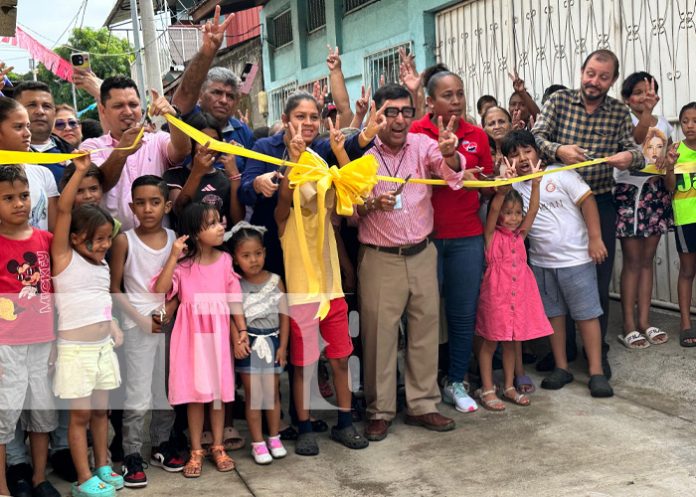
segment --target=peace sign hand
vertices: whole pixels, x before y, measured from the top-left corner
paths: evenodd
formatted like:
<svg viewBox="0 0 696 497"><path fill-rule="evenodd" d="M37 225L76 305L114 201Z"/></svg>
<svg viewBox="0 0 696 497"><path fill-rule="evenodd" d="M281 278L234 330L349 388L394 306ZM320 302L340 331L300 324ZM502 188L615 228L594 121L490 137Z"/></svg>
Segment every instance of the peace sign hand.
<svg viewBox="0 0 696 497"><path fill-rule="evenodd" d="M542 161L538 160L536 164L537 165L531 165L531 174L534 174L542 171ZM541 184L542 176L537 177L532 179L532 183L537 185Z"/></svg>
<svg viewBox="0 0 696 497"><path fill-rule="evenodd" d="M221 45L227 29L236 15L232 13L227 14L221 25L220 22L220 16L221 10L219 5L216 5L213 21L207 21L201 28L203 36L203 43L201 49L215 54Z"/></svg>
<svg viewBox="0 0 696 497"><path fill-rule="evenodd" d="M449 157L455 154L458 144L458 140L453 130L456 123L456 116L452 116L446 127L444 127L442 116L438 116L438 128L439 132L438 137L438 143L439 149L443 157Z"/></svg>
<svg viewBox="0 0 696 497"><path fill-rule="evenodd" d="M653 111L660 99L656 92L656 83L654 78L650 80L646 78L644 80L646 84L647 90L643 99L643 114L652 115Z"/></svg>
<svg viewBox="0 0 696 497"><path fill-rule="evenodd" d="M379 110L376 110L376 104L372 100L370 108L370 113L368 122L363 131L368 141L372 140L377 134L381 130L385 129L387 125L387 119L384 115L384 110L387 105L386 101Z"/></svg>
<svg viewBox="0 0 696 497"><path fill-rule="evenodd" d="M317 102L317 107L318 105L319 109L324 109L325 100L328 95L328 88L324 85L318 81L314 82L312 94Z"/></svg>
<svg viewBox="0 0 696 497"><path fill-rule="evenodd" d="M329 51L326 61L327 65L330 71L341 70L341 59L340 59L338 46L337 45L334 51L330 45L326 45Z"/></svg>
<svg viewBox="0 0 696 497"><path fill-rule="evenodd" d="M185 253L187 249L186 241L188 240L189 236L187 235L183 235L175 240L172 246L171 252L171 256L172 256L178 259L181 255Z"/></svg>
<svg viewBox="0 0 696 497"><path fill-rule="evenodd" d="M525 82L520 78L518 73L515 68L512 73L507 72L510 79L511 79L514 91L518 93L522 93L526 92Z"/></svg>
<svg viewBox="0 0 696 497"><path fill-rule="evenodd" d="M672 172L674 171L675 164L678 159L680 154L677 152L680 142L676 142L671 145L668 149L665 155L657 158L655 165L658 170Z"/></svg>
<svg viewBox="0 0 696 497"><path fill-rule="evenodd" d="M500 167L500 175L501 179L509 179L517 177L517 172L516 168L517 164L517 159L513 159L511 164L507 158L508 157L503 157L503 162Z"/></svg>
<svg viewBox="0 0 696 497"><path fill-rule="evenodd" d="M335 127L332 120L329 120L329 131L330 145L333 153L336 157L344 148L345 142L345 136L340 129Z"/></svg>
<svg viewBox="0 0 696 497"><path fill-rule="evenodd" d="M300 127L296 128L294 126L291 122L287 122L285 125L289 140L286 142L289 157L292 162L297 162L300 156L306 149L306 145L302 137Z"/></svg>
<svg viewBox="0 0 696 497"><path fill-rule="evenodd" d="M367 113L369 109L369 105L371 92L371 86L368 86L367 92L364 85L362 85L361 90L361 97L356 100L356 115L360 116L362 120Z"/></svg>

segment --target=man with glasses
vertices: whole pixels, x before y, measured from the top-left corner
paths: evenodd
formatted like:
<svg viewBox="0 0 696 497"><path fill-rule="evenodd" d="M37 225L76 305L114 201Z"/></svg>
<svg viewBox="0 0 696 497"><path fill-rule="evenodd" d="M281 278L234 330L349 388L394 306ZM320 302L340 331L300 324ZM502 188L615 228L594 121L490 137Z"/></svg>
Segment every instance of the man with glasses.
<svg viewBox="0 0 696 497"><path fill-rule="evenodd" d="M31 135L31 151L37 152L60 153L69 153L74 150L74 146L55 134L52 134L56 117L56 108L53 97L47 84L37 81L25 81L16 86L14 92L14 98L25 107L29 115ZM44 164L53 174L57 184L59 184L67 163Z"/></svg>
<svg viewBox="0 0 696 497"><path fill-rule="evenodd" d="M396 365L401 317L406 312L408 323L405 380L407 410L406 423L420 426L437 431L448 431L455 428L455 421L439 414L440 391L437 383L439 323L439 298L436 249L430 239L433 228L433 209L431 203L431 186L411 183L399 185L388 182L378 182L364 205L359 208L358 238L361 243L358 272L365 390L368 422L364 433L369 440L376 441L386 438L390 423L396 415ZM366 153L375 156L379 164L378 174L402 179L442 177L455 189L462 179L474 179L470 172L464 171L465 158L456 151L457 141L449 122L446 128L441 122L438 142L422 134L410 134L409 129L416 113L409 90L401 86L390 84L380 88L374 95L375 106L383 109L384 117L373 148Z"/></svg>

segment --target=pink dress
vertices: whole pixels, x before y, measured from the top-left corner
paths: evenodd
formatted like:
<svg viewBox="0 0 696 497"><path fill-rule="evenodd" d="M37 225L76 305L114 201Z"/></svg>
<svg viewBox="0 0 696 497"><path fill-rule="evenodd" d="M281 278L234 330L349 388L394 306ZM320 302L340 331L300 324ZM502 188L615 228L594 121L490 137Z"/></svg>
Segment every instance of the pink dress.
<svg viewBox="0 0 696 497"><path fill-rule="evenodd" d="M487 268L481 285L476 324L476 334L490 341L524 341L553 334L553 330L545 313L534 274L528 265L523 237L498 225L486 253Z"/></svg>
<svg viewBox="0 0 696 497"><path fill-rule="evenodd" d="M173 287L166 296L167 301L177 295L180 302L171 338L170 353L169 400L172 405L191 403L206 403L215 400L234 401L234 376L231 350L230 317L229 302L242 302L242 293L238 275L232 270L232 260L229 254L223 252L216 262L207 265L186 261L177 265L173 277Z"/></svg>

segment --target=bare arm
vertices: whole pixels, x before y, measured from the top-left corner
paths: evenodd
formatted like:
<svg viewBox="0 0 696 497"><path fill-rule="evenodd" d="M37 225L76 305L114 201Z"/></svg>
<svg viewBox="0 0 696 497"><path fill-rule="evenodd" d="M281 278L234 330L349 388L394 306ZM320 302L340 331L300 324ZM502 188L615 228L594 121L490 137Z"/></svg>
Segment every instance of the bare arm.
<svg viewBox="0 0 696 497"><path fill-rule="evenodd" d="M484 230L484 237L486 249L490 244L496 228L497 222L504 200L505 196L511 187L509 186L504 186L496 188L496 193L490 203L489 209Z"/></svg>
<svg viewBox="0 0 696 497"><path fill-rule="evenodd" d="M587 229L589 242L588 249L589 254L593 261L598 264L604 261L609 254L602 240L600 219L596 202L591 192L589 192L580 202L580 206Z"/></svg>
<svg viewBox="0 0 696 497"><path fill-rule="evenodd" d="M279 336L280 342L276 357L276 361L280 363L281 367L284 367L287 361L287 349L289 338L289 331L290 325L289 312L285 288L281 280L277 285L282 293L282 295L279 305Z"/></svg>
<svg viewBox="0 0 696 497"><path fill-rule="evenodd" d="M178 238L174 243L169 256L152 289L153 293L161 293L166 294L172 289L174 272L180 256L186 248L186 241L189 235L185 235Z"/></svg>
<svg viewBox="0 0 696 497"><path fill-rule="evenodd" d="M48 224L48 231L54 233L56 226L57 209L58 201L59 197L52 197L48 199L47 213L48 219L47 218Z"/></svg>
<svg viewBox="0 0 696 497"><path fill-rule="evenodd" d="M333 100L337 111L337 124L338 128L344 128L349 126L353 119L353 113L350 105L350 101L341 66L341 61L338 48L333 49L328 45L329 53L326 60L329 71L329 78Z"/></svg>

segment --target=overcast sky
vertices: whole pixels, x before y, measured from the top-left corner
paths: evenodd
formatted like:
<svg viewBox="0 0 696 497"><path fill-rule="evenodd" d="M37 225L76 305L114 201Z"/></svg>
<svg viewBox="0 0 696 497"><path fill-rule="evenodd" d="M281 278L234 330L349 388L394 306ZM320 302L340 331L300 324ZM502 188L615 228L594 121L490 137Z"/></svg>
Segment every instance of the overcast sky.
<svg viewBox="0 0 696 497"><path fill-rule="evenodd" d="M47 47L52 48L66 42L73 27L80 26L82 15L74 19L81 6L85 0L18 0L18 16L17 21L25 30L29 34ZM100 28L114 5L116 0L87 0L87 7L82 27ZM0 43L0 59L10 65L15 66L15 72L23 73L29 70L29 57L26 51L9 45Z"/></svg>

